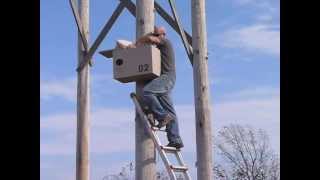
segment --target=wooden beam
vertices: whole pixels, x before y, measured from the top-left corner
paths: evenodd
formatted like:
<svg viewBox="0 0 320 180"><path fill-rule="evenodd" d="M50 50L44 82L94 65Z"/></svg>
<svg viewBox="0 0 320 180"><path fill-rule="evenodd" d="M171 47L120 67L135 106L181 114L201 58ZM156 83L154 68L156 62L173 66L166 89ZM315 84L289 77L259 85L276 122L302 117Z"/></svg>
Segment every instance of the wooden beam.
<svg viewBox="0 0 320 180"><path fill-rule="evenodd" d="M86 55L85 59L79 66L77 70L78 71L80 70L88 63L99 46L110 30L117 19L118 18L125 7L124 3L120 3L115 10L112 15L106 23L105 25L94 42L90 49Z"/></svg>
<svg viewBox="0 0 320 180"><path fill-rule="evenodd" d="M156 153L155 146L150 136L145 132L144 127L138 113L136 111L135 136L135 160L136 164L135 173L135 180L156 180ZM154 0L136 0L137 6L136 11L136 39L140 38L141 36L145 35L154 31ZM147 81L140 81L136 83L136 93L139 99L143 98L142 97L142 91Z"/></svg>
<svg viewBox="0 0 320 180"><path fill-rule="evenodd" d="M197 180L213 180L212 173L213 166L212 151L213 153L212 138L211 114L210 110L211 108L210 99L210 90L208 72L207 40L207 36L205 14L205 0L191 0L192 14L192 34L193 40L192 46L194 49L194 53L193 57L194 61L193 67L194 91L195 113L196 117L196 136L197 158Z"/></svg>
<svg viewBox="0 0 320 180"><path fill-rule="evenodd" d="M77 80L77 129L76 160L76 180L89 180L89 169L90 163L89 152L90 120L90 69L87 64L77 75L78 79ZM82 22L83 34L78 33L78 64L84 61L85 55L87 50L84 46L82 39L85 35L87 41L89 41L89 0L79 0L79 22Z"/></svg>
<svg viewBox="0 0 320 180"><path fill-rule="evenodd" d="M179 32L179 30L177 22L170 16L172 15L169 15L156 1L155 4L155 8L158 13L178 34ZM192 42L192 38L191 36L187 31L183 30L187 37L188 42L191 46Z"/></svg>
<svg viewBox="0 0 320 180"><path fill-rule="evenodd" d="M85 50L87 51L89 47L88 42L86 35L86 32L85 34L84 29L77 9L78 9L76 4L75 4L74 0L69 0L70 5L76 22L78 30L79 33Z"/></svg>
<svg viewBox="0 0 320 180"><path fill-rule="evenodd" d="M178 14L176 10L175 4L174 0L168 0L169 3L176 23L178 27L178 32L181 38L186 51L189 58L191 64L193 64L193 53L192 48L188 42L187 43L186 35L183 29L182 28L181 22L180 22Z"/></svg>
<svg viewBox="0 0 320 180"><path fill-rule="evenodd" d="M133 16L136 17L136 7L134 3L130 0L118 0L123 3L124 3L126 7Z"/></svg>

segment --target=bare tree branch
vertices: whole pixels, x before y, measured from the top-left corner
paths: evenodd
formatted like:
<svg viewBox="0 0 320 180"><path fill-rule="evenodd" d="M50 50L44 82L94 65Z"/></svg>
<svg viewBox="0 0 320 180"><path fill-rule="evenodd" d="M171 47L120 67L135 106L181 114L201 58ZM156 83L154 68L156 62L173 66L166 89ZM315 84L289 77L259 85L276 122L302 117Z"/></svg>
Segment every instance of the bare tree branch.
<svg viewBox="0 0 320 180"><path fill-rule="evenodd" d="M249 127L232 124L228 126L223 128L218 134L214 143L215 146L218 150L218 155L221 155L225 160L226 158L225 164L231 165L229 170L222 168L223 166L219 164L214 168L215 177L219 180L225 180L227 177L233 180L280 180L280 163L275 154L270 148L267 134L262 130L255 130Z"/></svg>

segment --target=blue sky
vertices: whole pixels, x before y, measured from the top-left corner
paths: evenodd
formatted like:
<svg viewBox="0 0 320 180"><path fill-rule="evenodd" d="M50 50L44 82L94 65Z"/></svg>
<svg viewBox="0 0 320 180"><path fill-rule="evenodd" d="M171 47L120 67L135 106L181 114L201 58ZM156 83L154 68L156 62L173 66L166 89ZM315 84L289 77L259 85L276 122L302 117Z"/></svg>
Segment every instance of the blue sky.
<svg viewBox="0 0 320 180"><path fill-rule="evenodd" d="M232 123L237 123L263 129L269 134L272 148L279 153L280 129L280 96L279 92L280 72L280 44L279 1L273 0L206 0L206 7L208 48L209 54L209 74L211 98L213 129L215 134L222 126ZM76 107L76 79L77 51L77 30L68 0L58 1L41 0L40 19L40 26L41 92L40 149L41 180L68 180L75 179ZM91 69L91 135L90 139L91 179L95 180L102 179L104 175L119 172L123 166L134 160L134 107L129 96L130 92L134 91L134 83L122 84L112 79L112 67L111 60L104 57L97 53L93 57L94 65ZM168 37L173 43L175 50L177 74L177 83L172 95L177 111L180 124L181 134L186 146L183 150L184 157L191 168L192 175L195 176L195 127L193 99L193 81L192 68L186 55L179 36L157 15L156 24L165 26L168 30ZM135 40L135 19L125 9L97 51L113 48L117 39ZM118 0L90 0L90 43L95 39L106 21L118 4ZM190 1L177 1L177 10L184 28L191 34L191 12ZM171 13L166 0L158 0L157 2ZM166 138L161 139L166 143Z"/></svg>

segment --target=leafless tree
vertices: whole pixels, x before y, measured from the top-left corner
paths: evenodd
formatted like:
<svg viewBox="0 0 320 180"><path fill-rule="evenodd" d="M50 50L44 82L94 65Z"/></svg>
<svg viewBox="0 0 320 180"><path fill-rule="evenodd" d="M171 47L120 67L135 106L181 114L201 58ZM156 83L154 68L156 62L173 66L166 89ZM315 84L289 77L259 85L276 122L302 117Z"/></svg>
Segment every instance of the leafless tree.
<svg viewBox="0 0 320 180"><path fill-rule="evenodd" d="M122 166L121 172L120 172L117 174L110 174L103 177L103 180L134 180L133 173L134 169L133 164L131 161L130 163L126 165L123 168Z"/></svg>
<svg viewBox="0 0 320 180"><path fill-rule="evenodd" d="M225 127L220 131L219 131L214 144L217 150L219 155L225 160L225 164L217 164L213 169L216 180L280 180L280 163L279 159L274 152L270 147L268 137L265 131L261 130L255 130L247 126L243 126L231 124L231 125Z"/></svg>
<svg viewBox="0 0 320 180"><path fill-rule="evenodd" d="M170 178L166 170L161 170L163 171L158 171L156 174L157 177L155 178L158 180L170 180ZM181 175L183 174L176 174L177 180L182 180L186 179Z"/></svg>
<svg viewBox="0 0 320 180"><path fill-rule="evenodd" d="M158 171L156 174L156 180L170 180L170 177L169 177L167 172L163 170L162 171Z"/></svg>

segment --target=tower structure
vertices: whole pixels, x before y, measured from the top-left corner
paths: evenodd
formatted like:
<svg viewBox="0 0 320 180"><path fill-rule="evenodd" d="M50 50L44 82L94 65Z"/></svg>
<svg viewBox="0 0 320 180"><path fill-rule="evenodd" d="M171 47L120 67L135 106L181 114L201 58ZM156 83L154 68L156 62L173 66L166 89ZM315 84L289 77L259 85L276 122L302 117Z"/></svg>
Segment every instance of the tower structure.
<svg viewBox="0 0 320 180"><path fill-rule="evenodd" d="M196 136L197 152L197 179L202 180L212 180L212 135L210 109L210 95L208 75L208 68L207 39L206 28L205 5L205 0L191 0L192 24L192 36L183 29L176 9L174 0L168 0L173 16L172 16L154 0L136 0L136 5L130 0L118 0L119 4L108 20L91 46L89 46L89 0L78 0L78 4L73 0L69 0L77 26L79 36L78 41L78 70L77 103L77 152L76 175L76 180L89 180L89 119L90 99L89 94L90 86L90 71L91 59L101 43L107 35L116 20L125 8L136 18L136 38L153 31L154 23L154 13L157 12L180 36L191 65L193 65L194 88ZM155 148L153 143L149 137L144 134L142 128L139 124L138 118L136 115L136 179L141 180L154 180L156 176L155 159ZM136 83L136 90L138 97L145 82L141 81ZM103 52L103 54L108 58L112 57L112 49Z"/></svg>

